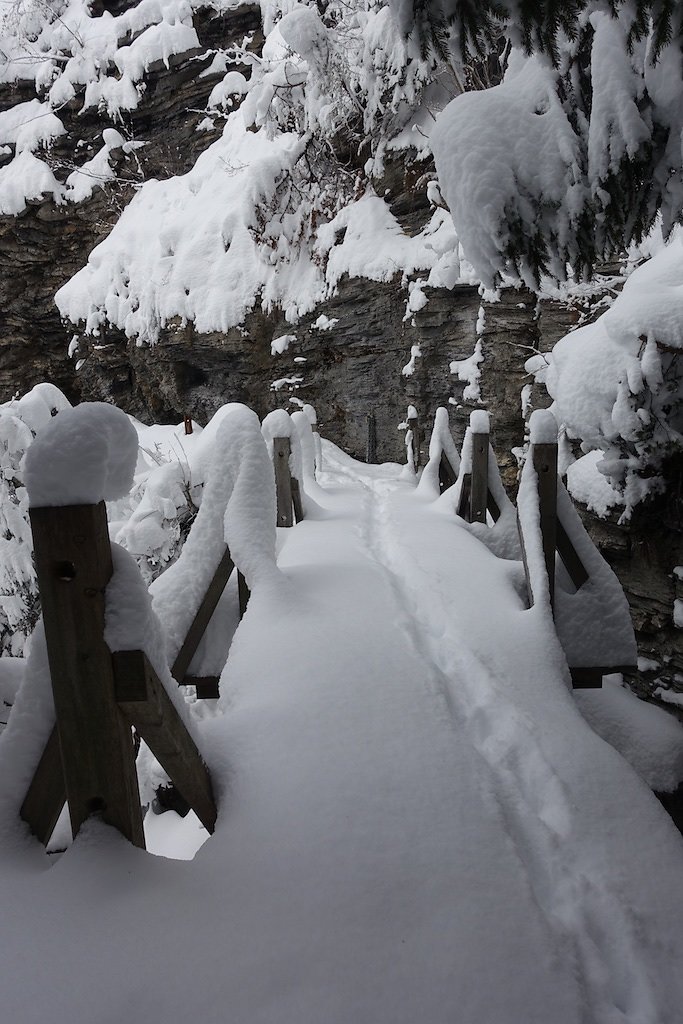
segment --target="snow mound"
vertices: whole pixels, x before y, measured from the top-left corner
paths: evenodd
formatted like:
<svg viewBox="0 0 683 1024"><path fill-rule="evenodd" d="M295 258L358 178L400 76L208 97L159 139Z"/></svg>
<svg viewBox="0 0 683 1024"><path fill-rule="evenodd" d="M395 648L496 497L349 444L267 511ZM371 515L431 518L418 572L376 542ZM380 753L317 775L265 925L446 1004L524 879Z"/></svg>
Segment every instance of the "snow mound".
<svg viewBox="0 0 683 1024"><path fill-rule="evenodd" d="M64 410L54 421L43 425L26 456L24 473L31 506L55 506L93 504L126 496L132 487L138 452L137 434L128 417L118 409L105 403L95 402Z"/></svg>

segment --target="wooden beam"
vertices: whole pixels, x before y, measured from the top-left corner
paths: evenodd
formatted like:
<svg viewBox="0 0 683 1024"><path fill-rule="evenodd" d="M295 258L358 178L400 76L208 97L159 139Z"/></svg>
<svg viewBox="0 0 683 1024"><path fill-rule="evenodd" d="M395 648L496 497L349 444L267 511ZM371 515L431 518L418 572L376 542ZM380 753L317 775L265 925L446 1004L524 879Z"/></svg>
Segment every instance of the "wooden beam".
<svg viewBox="0 0 683 1024"><path fill-rule="evenodd" d="M556 525L557 537L557 551L575 587L578 591L589 579L589 575L573 545L559 517Z"/></svg>
<svg viewBox="0 0 683 1024"><path fill-rule="evenodd" d="M276 486L277 508L277 517L276 522L278 527L292 527L294 523L293 516L293 502L291 476L289 464L289 459L291 447L289 437L273 439L273 456Z"/></svg>
<svg viewBox="0 0 683 1024"><path fill-rule="evenodd" d="M219 680L219 676L206 676L202 677L186 675L183 685L191 685L195 687L197 699L216 699L220 697Z"/></svg>
<svg viewBox="0 0 683 1024"><path fill-rule="evenodd" d="M292 476L291 479L291 488L293 507L295 516L295 520L297 524L304 520L304 515L302 500L300 482L296 477Z"/></svg>
<svg viewBox="0 0 683 1024"><path fill-rule="evenodd" d="M417 417L412 417L407 420L408 429L412 431L412 443L414 466L415 472L419 469L421 460L420 449L421 440L420 435L419 421Z"/></svg>
<svg viewBox="0 0 683 1024"><path fill-rule="evenodd" d="M471 474L467 473L463 477L458 506L457 511L457 515L469 522L470 518L471 477Z"/></svg>
<svg viewBox="0 0 683 1024"><path fill-rule="evenodd" d="M137 731L160 763L181 795L190 805L209 832L214 832L217 813L209 772L196 746L148 659L143 651L122 651L113 653L112 660L118 705L128 721Z"/></svg>
<svg viewBox="0 0 683 1024"><path fill-rule="evenodd" d="M442 492L455 484L457 480L457 476L446 454L442 450L439 465L439 477L440 491Z"/></svg>
<svg viewBox="0 0 683 1024"><path fill-rule="evenodd" d="M230 576L234 568L234 564L227 544L224 553L191 625L181 648L171 669L172 674L179 684L183 683L188 669Z"/></svg>
<svg viewBox="0 0 683 1024"><path fill-rule="evenodd" d="M66 802L66 789L62 767L58 730L56 724L51 732L21 808L20 815L43 845L47 845Z"/></svg>
<svg viewBox="0 0 683 1024"><path fill-rule="evenodd" d="M470 522L486 523L486 515L488 499L488 471L489 449L489 433L472 433L472 477L470 507Z"/></svg>
<svg viewBox="0 0 683 1024"><path fill-rule="evenodd" d="M73 836L91 814L98 813L136 846L144 848L144 835L131 730L115 702L111 655L104 641L104 616L105 590L113 572L105 503L94 505L36 508L30 510L36 568L41 600L65 785Z"/></svg>
<svg viewBox="0 0 683 1024"><path fill-rule="evenodd" d="M245 578L243 574L238 569L238 595L240 618L243 618L246 611L250 596L250 591Z"/></svg>
<svg viewBox="0 0 683 1024"><path fill-rule="evenodd" d="M487 510L491 515L494 522L497 522L501 514L500 509L493 495L490 490L488 490L487 503Z"/></svg>
<svg viewBox="0 0 683 1024"><path fill-rule="evenodd" d="M540 525L544 557L548 580L551 607L554 611L555 577L555 555L557 543L557 482L558 448L557 443L540 443L531 445L530 453L537 476L538 497L540 516Z"/></svg>
<svg viewBox="0 0 683 1024"><path fill-rule="evenodd" d="M375 464L377 460L377 445L376 418L374 413L367 414L367 432L366 455L366 464Z"/></svg>

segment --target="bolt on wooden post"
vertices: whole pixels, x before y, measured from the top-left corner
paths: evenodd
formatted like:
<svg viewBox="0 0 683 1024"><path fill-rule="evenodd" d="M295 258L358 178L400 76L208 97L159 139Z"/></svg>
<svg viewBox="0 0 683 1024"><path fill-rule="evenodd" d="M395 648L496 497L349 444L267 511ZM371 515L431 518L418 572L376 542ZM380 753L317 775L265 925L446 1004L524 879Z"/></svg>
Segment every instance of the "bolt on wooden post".
<svg viewBox="0 0 683 1024"><path fill-rule="evenodd" d="M105 590L113 572L105 503L94 505L31 508L30 512L37 575L40 591L63 772L73 836L90 814L97 813L136 845L144 849L145 843L131 730L116 703L111 654L104 640Z"/></svg>

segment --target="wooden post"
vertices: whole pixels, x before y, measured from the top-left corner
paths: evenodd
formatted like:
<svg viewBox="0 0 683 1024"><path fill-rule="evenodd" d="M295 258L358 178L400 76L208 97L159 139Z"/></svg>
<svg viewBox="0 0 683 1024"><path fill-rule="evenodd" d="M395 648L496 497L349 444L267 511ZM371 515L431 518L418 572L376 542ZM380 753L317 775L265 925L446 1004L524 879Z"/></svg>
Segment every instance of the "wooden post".
<svg viewBox="0 0 683 1024"><path fill-rule="evenodd" d="M555 571L555 556L557 541L557 482L558 448L557 443L537 443L531 445L530 457L537 475L541 533L544 557L548 579L551 607L554 611Z"/></svg>
<svg viewBox="0 0 683 1024"><path fill-rule="evenodd" d="M104 641L105 589L113 572L105 503L93 505L30 509L37 577L40 591L64 777L73 836L90 814L98 813L136 846L145 846L131 729L116 705L111 655Z"/></svg>
<svg viewBox="0 0 683 1024"><path fill-rule="evenodd" d="M292 488L289 461L291 447L289 437L281 437L273 439L273 452L277 502L277 526L284 527L290 527L294 526Z"/></svg>
<svg viewBox="0 0 683 1024"><path fill-rule="evenodd" d="M470 510L470 522L486 523L486 515L488 500L488 472L489 450L489 433L472 433L472 472Z"/></svg>
<svg viewBox="0 0 683 1024"><path fill-rule="evenodd" d="M412 442L414 465L415 472L420 468L420 444L419 421L416 415L407 419L407 424L408 428L412 433Z"/></svg>
<svg viewBox="0 0 683 1024"><path fill-rule="evenodd" d="M184 427L185 435L191 435L193 432L193 425L191 417L188 415L184 415Z"/></svg>
<svg viewBox="0 0 683 1024"><path fill-rule="evenodd" d="M366 461L367 464L375 464L377 461L377 445L376 418L374 412L367 415L367 430Z"/></svg>

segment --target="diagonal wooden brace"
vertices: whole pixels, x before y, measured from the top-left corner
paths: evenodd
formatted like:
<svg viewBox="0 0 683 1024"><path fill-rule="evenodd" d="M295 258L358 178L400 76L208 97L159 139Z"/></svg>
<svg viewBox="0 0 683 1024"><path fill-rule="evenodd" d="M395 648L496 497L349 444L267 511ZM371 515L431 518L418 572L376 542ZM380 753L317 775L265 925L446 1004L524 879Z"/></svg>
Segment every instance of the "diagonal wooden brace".
<svg viewBox="0 0 683 1024"><path fill-rule="evenodd" d="M217 812L209 772L194 742L144 652L138 651L116 651L112 656L114 675L115 696L118 706L131 726L135 728L169 776L176 788L195 812L198 818L211 834L215 830Z"/></svg>

